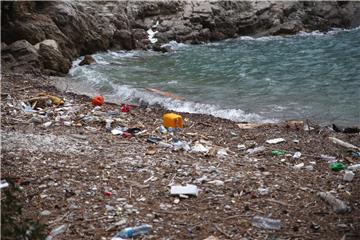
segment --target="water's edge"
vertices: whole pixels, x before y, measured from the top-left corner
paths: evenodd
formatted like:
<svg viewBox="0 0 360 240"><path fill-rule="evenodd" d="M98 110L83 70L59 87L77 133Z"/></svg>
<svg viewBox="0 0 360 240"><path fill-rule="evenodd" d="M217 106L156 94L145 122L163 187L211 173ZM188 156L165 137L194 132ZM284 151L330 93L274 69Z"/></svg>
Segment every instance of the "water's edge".
<svg viewBox="0 0 360 240"><path fill-rule="evenodd" d="M104 75L102 71L97 71L96 67L92 66L78 67L79 59L73 61L73 66L68 77L62 78L55 81L56 85L62 89L66 88L71 91L80 94L85 94L91 96L98 94L102 94L110 102L118 103L128 102L137 104L141 101L145 101L151 105L157 105L173 111L195 113L206 114L231 120L237 122L276 122L287 119L291 119L295 118L283 116L279 118L264 116L263 114L244 110L231 106L231 104L225 106L217 104L213 102L208 102L188 100L183 101L179 100L171 100L145 90L146 87L152 87L171 92L175 94L182 95L175 91L179 85L179 81L169 79L161 85L157 85L150 82L145 84L131 82L127 83L121 82L113 82L107 79L109 76ZM119 64L120 69L123 62L133 65L133 61L142 61L143 58L151 58L151 60L156 60L168 58L168 54L162 55L156 52L128 51L130 52L118 51L109 51L93 55L100 67L107 68L111 68L113 63L108 59L113 59L118 64L115 60L120 59L125 60ZM294 37L266 37L256 38L244 36L235 40L231 39L220 42L210 43L200 46L210 48L224 45L232 41L255 41L260 42L285 41ZM334 35L340 32L347 32L360 29L342 30L336 29L327 33L323 33L316 31L312 33L299 33L296 37L317 37ZM174 42L167 43L175 52L169 54L178 54L177 51L181 52L182 49L191 48L191 46ZM305 114L294 117L298 119L307 118L320 124L325 125L337 120L332 119L317 121L317 119ZM76 81L75 79L79 76L79 72L85 76L86 81ZM350 125L358 124L356 120L345 124ZM139 63L137 71L142 71L141 66ZM283 110L274 108L274 112ZM354 99L355 106L359 99ZM165 89L161 89L162 85L167 87ZM80 72L85 69L87 71Z"/></svg>

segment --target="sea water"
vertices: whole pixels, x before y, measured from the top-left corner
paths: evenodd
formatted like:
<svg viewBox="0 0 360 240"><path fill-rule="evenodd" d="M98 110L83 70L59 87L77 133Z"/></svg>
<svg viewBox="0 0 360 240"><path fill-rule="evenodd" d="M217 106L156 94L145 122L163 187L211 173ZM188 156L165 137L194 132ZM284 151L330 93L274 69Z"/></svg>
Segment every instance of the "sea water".
<svg viewBox="0 0 360 240"><path fill-rule="evenodd" d="M141 100L176 111L208 114L237 121L270 122L288 119L308 119L321 124L337 123L347 125L360 125L360 28L349 30L335 30L325 33L316 32L308 33L300 33L294 36L280 37L242 37L219 42L199 45L189 45L170 42L171 52L163 54L151 51L110 51L94 54L97 64L86 66L77 66L81 59L75 60L66 82L68 89L78 92L92 95L101 93L108 100L116 102L135 102ZM186 98L184 100L170 100L150 92L145 88L153 88Z"/></svg>

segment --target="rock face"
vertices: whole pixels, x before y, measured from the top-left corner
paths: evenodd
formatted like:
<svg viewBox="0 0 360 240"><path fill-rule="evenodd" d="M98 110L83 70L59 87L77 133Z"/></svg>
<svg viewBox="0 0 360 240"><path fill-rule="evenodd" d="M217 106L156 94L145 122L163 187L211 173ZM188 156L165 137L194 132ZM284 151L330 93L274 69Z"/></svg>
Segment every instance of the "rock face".
<svg viewBox="0 0 360 240"><path fill-rule="evenodd" d="M19 40L2 49L2 57L1 61L3 70L8 70L16 72L23 73L27 72L29 73L40 74L42 70L42 66L40 60L40 56L35 47L25 40Z"/></svg>
<svg viewBox="0 0 360 240"><path fill-rule="evenodd" d="M197 44L202 42L215 41L245 35L275 35L292 34L302 31L310 31L315 30L326 31L333 27L341 28L358 26L360 22L360 2L275 2L253 1L249 2L229 1L210 2L204 1L140 1L96 1L17 2L3 2L1 7L2 15L2 24L1 28L3 56L2 62L6 63L9 69L20 69L26 60L30 60L30 66L23 69L30 69L42 72L46 69L47 73L58 74L65 74L71 66L67 62L77 57L111 48L128 50L135 49L148 49L153 47L149 40L146 31L151 28L157 32L155 36L160 44L173 40L180 42ZM19 42L13 46L10 45L20 40L26 40L19 51ZM32 48L28 44L35 45L35 53ZM41 49L40 43L48 46ZM14 61L19 63L10 65ZM56 65L53 61L60 61Z"/></svg>

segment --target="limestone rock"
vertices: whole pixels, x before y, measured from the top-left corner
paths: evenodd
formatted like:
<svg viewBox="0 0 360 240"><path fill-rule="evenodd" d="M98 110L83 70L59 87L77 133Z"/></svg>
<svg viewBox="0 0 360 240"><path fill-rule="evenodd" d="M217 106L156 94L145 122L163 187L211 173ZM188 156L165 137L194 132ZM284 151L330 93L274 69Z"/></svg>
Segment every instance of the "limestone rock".
<svg viewBox="0 0 360 240"><path fill-rule="evenodd" d="M24 40L19 40L21 41L17 41L2 49L2 64L3 70L7 70L25 73L35 73L37 74L41 72L42 66L39 59L40 57L36 49L28 41Z"/></svg>
<svg viewBox="0 0 360 240"><path fill-rule="evenodd" d="M41 43L38 51L40 56L43 64L44 71L50 75L60 75L68 73L69 69L71 68L71 64L70 60L66 58L57 50L51 46Z"/></svg>
<svg viewBox="0 0 360 240"><path fill-rule="evenodd" d="M130 50L133 49L133 44L132 35L130 31L126 30L119 30L114 33L114 38L113 42L114 46L119 47L126 50Z"/></svg>
<svg viewBox="0 0 360 240"><path fill-rule="evenodd" d="M59 50L58 44L55 40L51 39L46 39L34 45L35 49L39 50L40 46L40 44L44 44L53 48L56 50Z"/></svg>

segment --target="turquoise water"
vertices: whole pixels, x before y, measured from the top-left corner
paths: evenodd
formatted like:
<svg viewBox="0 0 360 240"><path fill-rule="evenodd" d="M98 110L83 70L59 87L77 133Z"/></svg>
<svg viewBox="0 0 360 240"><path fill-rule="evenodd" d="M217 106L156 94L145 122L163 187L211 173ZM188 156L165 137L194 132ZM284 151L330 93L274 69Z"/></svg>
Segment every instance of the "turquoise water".
<svg viewBox="0 0 360 240"><path fill-rule="evenodd" d="M99 93L114 101L131 101L142 99L152 104L157 103L167 108L180 111L205 113L238 121L276 121L286 119L302 119L306 118L321 124L336 123L348 125L360 124L360 29L345 31L335 30L325 34L316 32L312 33L304 33L290 37L269 37L257 38L245 37L204 45L187 45L172 43L173 52L164 54L140 51L100 53L93 55L99 64L72 68L70 73L72 86L78 90L92 94ZM157 96L146 91L146 87L155 88L184 97L186 101L174 101ZM74 61L74 66L80 61Z"/></svg>

